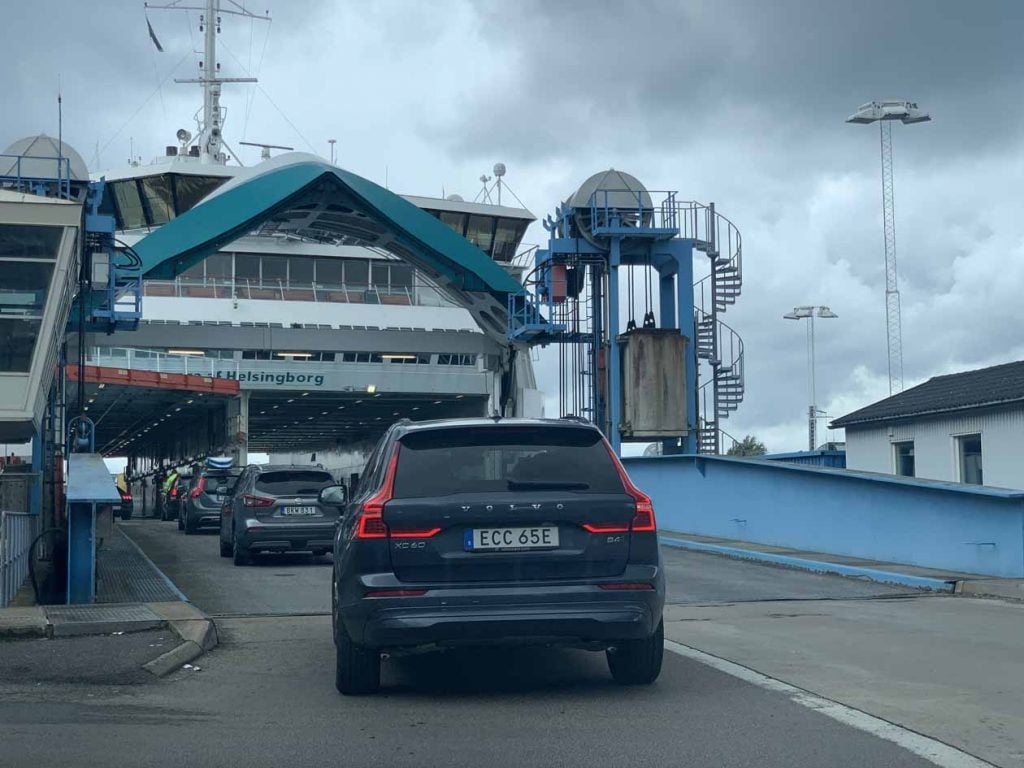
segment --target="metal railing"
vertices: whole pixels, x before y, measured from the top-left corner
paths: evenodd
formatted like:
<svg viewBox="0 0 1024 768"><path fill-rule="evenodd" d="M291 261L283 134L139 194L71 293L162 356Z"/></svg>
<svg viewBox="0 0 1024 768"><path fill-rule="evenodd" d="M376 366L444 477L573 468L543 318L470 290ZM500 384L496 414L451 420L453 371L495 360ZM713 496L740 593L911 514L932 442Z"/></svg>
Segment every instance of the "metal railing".
<svg viewBox="0 0 1024 768"><path fill-rule="evenodd" d="M21 192L45 195L53 190L57 197L71 198L71 162L69 157L42 157L0 154L0 169L7 168L0 171L0 185Z"/></svg>
<svg viewBox="0 0 1024 768"><path fill-rule="evenodd" d="M145 280L144 296L257 300L297 301L412 306L455 307L456 303L446 297L435 287L424 283L417 283L410 287L399 286L391 287L367 284L336 284L254 280L245 278L179 278L169 281Z"/></svg>
<svg viewBox="0 0 1024 768"><path fill-rule="evenodd" d="M31 545L38 532L40 517L28 512L0 511L0 608L7 607L28 576Z"/></svg>

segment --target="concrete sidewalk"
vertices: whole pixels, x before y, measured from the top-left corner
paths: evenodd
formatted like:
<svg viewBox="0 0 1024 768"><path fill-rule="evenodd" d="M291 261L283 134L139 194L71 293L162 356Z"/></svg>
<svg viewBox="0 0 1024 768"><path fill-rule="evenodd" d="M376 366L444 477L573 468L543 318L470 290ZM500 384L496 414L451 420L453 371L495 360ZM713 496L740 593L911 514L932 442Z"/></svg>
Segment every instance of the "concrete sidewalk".
<svg viewBox="0 0 1024 768"><path fill-rule="evenodd" d="M834 554L808 551L745 541L663 530L658 534L663 545L727 556L824 573L869 579L876 581L957 594L1024 600L1024 579L1004 579L983 575L947 570L939 570L904 564L885 562Z"/></svg>

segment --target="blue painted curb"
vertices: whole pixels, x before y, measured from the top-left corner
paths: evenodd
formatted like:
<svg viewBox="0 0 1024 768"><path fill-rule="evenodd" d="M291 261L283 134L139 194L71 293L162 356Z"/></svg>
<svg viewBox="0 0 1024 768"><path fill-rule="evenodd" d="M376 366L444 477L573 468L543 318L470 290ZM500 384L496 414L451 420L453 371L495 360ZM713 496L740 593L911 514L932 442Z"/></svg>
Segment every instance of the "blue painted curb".
<svg viewBox="0 0 1024 768"><path fill-rule="evenodd" d="M818 572L831 573L844 576L863 577L875 581L950 593L954 591L955 582L932 578L876 569L797 557L671 537L659 536L660 542L665 545L678 548L724 555L737 558L766 562Z"/></svg>

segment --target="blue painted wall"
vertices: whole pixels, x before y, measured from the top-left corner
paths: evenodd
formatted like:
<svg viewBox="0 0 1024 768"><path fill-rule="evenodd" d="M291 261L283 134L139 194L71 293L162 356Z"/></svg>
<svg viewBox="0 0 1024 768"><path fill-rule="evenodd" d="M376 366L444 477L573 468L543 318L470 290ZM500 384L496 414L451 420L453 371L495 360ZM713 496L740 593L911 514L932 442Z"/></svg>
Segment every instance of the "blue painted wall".
<svg viewBox="0 0 1024 768"><path fill-rule="evenodd" d="M1024 578L1024 492L831 469L770 461L689 455L623 458L633 482L652 497L660 529L699 534L900 563L1004 577Z"/></svg>

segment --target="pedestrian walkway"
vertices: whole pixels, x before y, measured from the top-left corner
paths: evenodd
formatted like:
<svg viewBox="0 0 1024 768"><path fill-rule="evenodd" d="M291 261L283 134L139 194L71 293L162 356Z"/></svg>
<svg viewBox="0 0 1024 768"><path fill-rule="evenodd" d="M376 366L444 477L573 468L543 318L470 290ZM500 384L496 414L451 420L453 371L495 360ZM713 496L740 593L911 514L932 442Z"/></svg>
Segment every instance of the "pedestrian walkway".
<svg viewBox="0 0 1024 768"><path fill-rule="evenodd" d="M659 535L663 544L697 551L701 551L819 572L830 573L958 594L1024 599L1024 579L1000 579L985 575L927 568L911 565L879 561L847 556L688 533L662 530Z"/></svg>
<svg viewBox="0 0 1024 768"><path fill-rule="evenodd" d="M113 536L100 547L97 554L97 603L134 603L188 601L181 592L152 562L142 551L119 527L115 526Z"/></svg>

